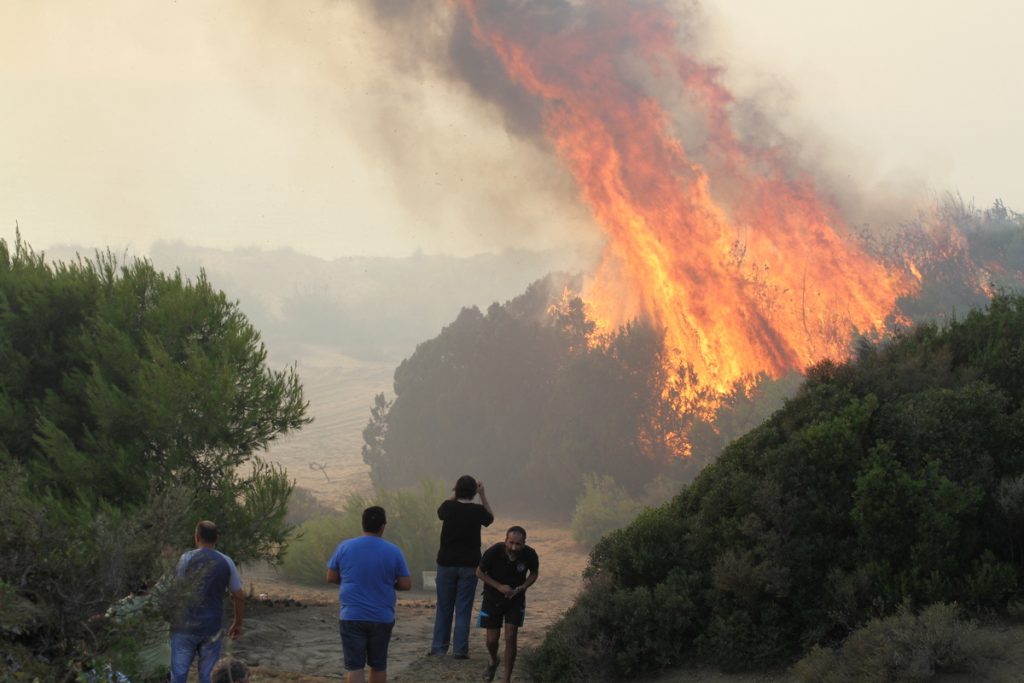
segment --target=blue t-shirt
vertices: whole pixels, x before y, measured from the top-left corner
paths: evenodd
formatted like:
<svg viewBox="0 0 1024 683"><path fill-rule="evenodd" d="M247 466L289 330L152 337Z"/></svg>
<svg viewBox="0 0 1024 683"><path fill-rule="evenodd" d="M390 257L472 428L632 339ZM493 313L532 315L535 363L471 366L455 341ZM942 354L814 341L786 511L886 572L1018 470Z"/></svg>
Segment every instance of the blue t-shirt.
<svg viewBox="0 0 1024 683"><path fill-rule="evenodd" d="M177 577L196 580L196 593L189 601L183 622L174 625L174 631L196 635L209 636L215 635L222 627L223 603L225 588L234 593L242 589L241 579L234 563L229 557L213 549L201 548L185 552L179 560L176 572Z"/></svg>
<svg viewBox="0 0 1024 683"><path fill-rule="evenodd" d="M411 576L402 551L395 545L377 536L364 536L341 542L326 567L339 573L341 577L339 596L341 620L391 623L395 621L396 592L394 586L398 578Z"/></svg>

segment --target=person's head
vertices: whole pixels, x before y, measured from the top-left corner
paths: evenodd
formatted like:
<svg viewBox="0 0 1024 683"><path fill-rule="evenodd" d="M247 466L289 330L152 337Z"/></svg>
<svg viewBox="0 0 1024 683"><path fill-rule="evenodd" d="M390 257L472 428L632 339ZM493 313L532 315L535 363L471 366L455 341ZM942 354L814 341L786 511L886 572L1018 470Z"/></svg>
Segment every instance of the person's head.
<svg viewBox="0 0 1024 683"><path fill-rule="evenodd" d="M362 530L367 533L380 534L387 522L385 510L379 506L371 506L364 510L362 516Z"/></svg>
<svg viewBox="0 0 1024 683"><path fill-rule="evenodd" d="M520 526L511 526L506 533L505 546L506 551L510 556L514 557L521 551L525 545L526 537L526 530Z"/></svg>
<svg viewBox="0 0 1024 683"><path fill-rule="evenodd" d="M207 520L203 520L196 525L195 532L195 539L197 543L210 544L216 544L218 539L219 533L215 524L211 521Z"/></svg>
<svg viewBox="0 0 1024 683"><path fill-rule="evenodd" d="M250 679L250 673L248 667L242 662L238 660L231 659L225 660L218 664L212 675L212 683L249 683Z"/></svg>
<svg viewBox="0 0 1024 683"><path fill-rule="evenodd" d="M457 481L454 488L456 498L466 500L474 498L477 492L477 480L473 477L469 475L462 475Z"/></svg>

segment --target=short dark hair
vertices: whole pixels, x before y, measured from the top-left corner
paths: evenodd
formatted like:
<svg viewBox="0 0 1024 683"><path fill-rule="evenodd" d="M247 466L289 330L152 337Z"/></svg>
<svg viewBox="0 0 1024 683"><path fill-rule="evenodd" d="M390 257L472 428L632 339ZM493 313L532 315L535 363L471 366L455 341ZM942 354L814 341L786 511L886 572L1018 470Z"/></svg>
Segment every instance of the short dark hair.
<svg viewBox="0 0 1024 683"><path fill-rule="evenodd" d="M242 683L248 680L250 673L248 667L239 660L231 659L220 662L213 674L212 679L212 683Z"/></svg>
<svg viewBox="0 0 1024 683"><path fill-rule="evenodd" d="M385 510L379 506L371 506L364 510L362 516L362 527L364 532L373 533L379 533L387 522Z"/></svg>
<svg viewBox="0 0 1024 683"><path fill-rule="evenodd" d="M219 536L218 530L214 522L207 520L203 520L196 525L195 534L200 540L206 543L216 543Z"/></svg>
<svg viewBox="0 0 1024 683"><path fill-rule="evenodd" d="M456 498L463 499L471 499L477 494L477 480L473 477L469 475L462 475L457 481L454 488Z"/></svg>
<svg viewBox="0 0 1024 683"><path fill-rule="evenodd" d="M509 528L506 533L506 539L511 533L516 533L521 534L523 538L523 542L525 543L527 536L527 531L522 527L517 525Z"/></svg>

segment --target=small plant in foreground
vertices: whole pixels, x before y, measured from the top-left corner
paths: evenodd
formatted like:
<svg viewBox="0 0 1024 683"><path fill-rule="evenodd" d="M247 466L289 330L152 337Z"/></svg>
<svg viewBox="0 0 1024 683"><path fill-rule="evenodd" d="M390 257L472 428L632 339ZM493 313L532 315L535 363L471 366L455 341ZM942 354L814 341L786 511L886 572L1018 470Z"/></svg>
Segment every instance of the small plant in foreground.
<svg viewBox="0 0 1024 683"><path fill-rule="evenodd" d="M902 681L926 681L943 672L977 672L996 652L996 647L978 628L976 623L963 618L957 605L939 603L925 609L916 616L904 605L897 614L887 618L872 620L849 636L838 650L817 647L793 667L792 672L799 683L894 683Z"/></svg>

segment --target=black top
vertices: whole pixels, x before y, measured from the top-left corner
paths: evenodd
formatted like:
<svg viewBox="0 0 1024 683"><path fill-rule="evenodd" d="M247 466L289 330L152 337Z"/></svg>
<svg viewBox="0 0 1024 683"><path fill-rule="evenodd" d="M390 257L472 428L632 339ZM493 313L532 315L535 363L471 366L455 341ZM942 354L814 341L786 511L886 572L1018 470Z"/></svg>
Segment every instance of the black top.
<svg viewBox="0 0 1024 683"><path fill-rule="evenodd" d="M489 526L493 521L493 515L481 504L448 499L444 501L438 509L438 516L443 522L440 537L440 545L437 557L437 564L443 566L477 567L481 556L481 526Z"/></svg>
<svg viewBox="0 0 1024 683"><path fill-rule="evenodd" d="M500 583L514 588L524 584L529 572L536 574L539 570L539 558L535 550L527 545L518 553L515 560L509 560L503 542L491 546L482 556L479 566L480 570ZM484 597L499 598L505 598L502 594L488 584L484 583Z"/></svg>

